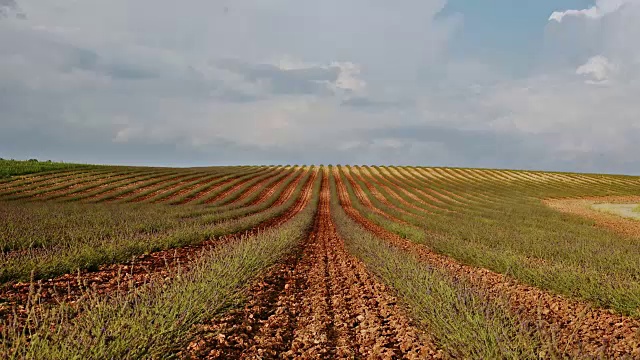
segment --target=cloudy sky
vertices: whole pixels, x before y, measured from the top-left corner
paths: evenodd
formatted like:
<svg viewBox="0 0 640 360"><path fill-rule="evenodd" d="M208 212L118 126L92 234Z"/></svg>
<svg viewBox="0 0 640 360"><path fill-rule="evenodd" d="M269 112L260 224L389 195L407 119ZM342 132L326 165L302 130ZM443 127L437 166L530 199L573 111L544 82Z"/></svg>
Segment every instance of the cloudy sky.
<svg viewBox="0 0 640 360"><path fill-rule="evenodd" d="M320 1L278 0L0 0L0 157L49 159L80 162L185 166L231 164L381 164L516 168L640 174L640 0L488 0Z"/></svg>

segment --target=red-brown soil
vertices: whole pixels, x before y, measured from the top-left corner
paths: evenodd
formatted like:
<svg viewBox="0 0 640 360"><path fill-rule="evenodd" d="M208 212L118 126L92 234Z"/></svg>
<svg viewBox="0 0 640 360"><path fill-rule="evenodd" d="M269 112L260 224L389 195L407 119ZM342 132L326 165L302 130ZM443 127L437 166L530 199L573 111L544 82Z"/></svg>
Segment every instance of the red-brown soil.
<svg viewBox="0 0 640 360"><path fill-rule="evenodd" d="M131 200L135 199L138 195L143 193L152 189L156 189L156 191L161 191L165 190L165 185L171 182L186 178L190 179L193 174L185 175L178 175L174 174L170 175L163 180L155 183L139 187L131 191L108 200L108 202L114 202L124 200ZM152 179L149 181L153 181L156 179Z"/></svg>
<svg viewBox="0 0 640 360"><path fill-rule="evenodd" d="M233 181L237 179L235 177L231 177L213 185L213 186L204 189L188 197L187 197L176 203L177 205L181 205L189 203L196 202L201 199L204 198L213 192ZM216 181L218 179L213 179L208 182Z"/></svg>
<svg viewBox="0 0 640 360"><path fill-rule="evenodd" d="M91 174L91 171L66 171L66 172L41 175L33 174L35 175L27 175L11 182L3 183L0 187L0 194L4 193L7 191L13 191L19 188L37 185L38 187L59 182L81 177L87 174Z"/></svg>
<svg viewBox="0 0 640 360"><path fill-rule="evenodd" d="M140 188L144 188L148 186L148 183L157 180L158 177L164 177L172 175L170 174L159 174L158 176L150 178L144 178L147 176L142 176L142 179L128 183L126 183L104 192L99 192L83 199L83 201L90 202L105 202L122 197L126 197ZM118 196L118 197L110 198L114 193L118 193L122 191L127 191L127 192Z"/></svg>
<svg viewBox="0 0 640 360"><path fill-rule="evenodd" d="M290 185L293 184L297 184L301 179L305 172L306 171L299 171L286 176L280 180L275 184L268 189L264 189L260 195L255 199L245 206L253 206L257 204L261 203L273 195L280 186L291 177L294 177Z"/></svg>
<svg viewBox="0 0 640 360"><path fill-rule="evenodd" d="M230 183L237 180L237 179L245 174L239 174L231 178L225 180L217 184L212 187L198 193L179 202L180 205L188 203L194 203L202 199L206 198L210 194ZM263 173L258 171L248 178L243 180L238 184L227 190L215 196L210 199L207 199L205 203L210 203L219 199L227 195L232 191L240 187L247 182Z"/></svg>
<svg viewBox="0 0 640 360"><path fill-rule="evenodd" d="M241 309L232 310L223 316L199 327L196 338L181 355L186 358L223 358L260 359L267 358L334 359L361 358L384 359L416 359L437 358L441 356L429 338L414 326L396 300L366 269L363 264L348 253L331 220L329 202L329 189L326 175L323 182L320 204L313 229L304 243L280 264L274 267L249 289L249 302Z"/></svg>
<svg viewBox="0 0 640 360"><path fill-rule="evenodd" d="M426 213L430 213L429 211L414 204L407 201L396 193L394 190L398 190L404 194L410 197L416 201L420 201L417 197L409 192L405 189L398 187L392 190L393 189L391 187L379 180L369 172L361 169L361 179L366 183L364 184L374 183L382 188L391 196L392 196L405 206ZM408 214L412 214L410 212L399 207L393 206L397 210ZM385 199L384 202L389 205L392 204Z"/></svg>
<svg viewBox="0 0 640 360"><path fill-rule="evenodd" d="M144 202L157 196L163 193L170 192L179 187L192 182L201 180L208 176L204 175L194 177L190 176L172 185L165 187L158 188L154 191L143 196L138 197L129 199L128 201L133 202Z"/></svg>
<svg viewBox="0 0 640 360"><path fill-rule="evenodd" d="M441 269L455 278L464 279L474 286L482 296L486 296L487 300L499 303L506 301L511 311L521 317L524 321L534 324L555 338L559 349L566 352L569 356L578 358L591 357L614 358L627 357L640 358L640 321L635 319L617 314L605 309L594 308L586 303L550 293L535 287L523 284L509 277L486 269L463 265L450 258L433 252L424 246L406 240L373 223L353 208L344 184L337 178L339 197L342 205L350 216L368 230L397 247L416 254L421 260L437 269Z"/></svg>
<svg viewBox="0 0 640 360"><path fill-rule="evenodd" d="M279 175L278 173L269 176L259 181L255 184L251 186L247 189L238 197L232 201L228 202L226 205L232 206L237 204L241 202L248 197L252 195L252 194L265 188L267 183L268 183L275 177ZM273 188L274 184L272 184L266 189ZM277 183L282 180L279 180Z"/></svg>
<svg viewBox="0 0 640 360"><path fill-rule="evenodd" d="M60 178L56 177L52 179L34 184L26 184L23 186L17 186L13 189L9 190L10 194L5 194L11 197L15 196L24 197L31 197L37 195L41 192L45 193L58 186L69 186L76 183L81 183L87 178L91 178L100 175L104 173L81 173L73 176ZM2 196L1 192L0 196Z"/></svg>
<svg viewBox="0 0 640 360"><path fill-rule="evenodd" d="M379 215L391 220L398 221L402 223L406 223L407 222L391 217L390 215L374 206L371 201L358 185L349 172L344 171L345 178L347 179L354 189L354 191L358 199L369 208L370 208ZM337 173L336 176L340 176Z"/></svg>
<svg viewBox="0 0 640 360"><path fill-rule="evenodd" d="M217 195L212 197L213 198L208 199L203 203L208 204L212 204L224 199L237 192L245 185L259 176L265 175L261 173L260 174L256 174L248 178L244 179L230 188ZM272 174L265 179L259 180L257 185L264 182L269 180L267 179L276 174ZM255 186L248 188L241 197L246 196Z"/></svg>
<svg viewBox="0 0 640 360"><path fill-rule="evenodd" d="M89 202L96 202L100 201L111 194L128 189L134 188L154 179L152 178L146 178L151 175L148 173L141 173L133 177L123 180L115 182L108 182L94 188L88 189L72 195L72 197L85 196L87 197L82 197L82 201ZM148 179L142 180L144 178Z"/></svg>
<svg viewBox="0 0 640 360"><path fill-rule="evenodd" d="M131 175L126 173L123 174L119 173L110 173L103 176L95 178L88 182L82 182L75 184L69 186L58 190L52 191L47 191L36 195L31 197L32 201L34 199L50 200L55 199L66 196L69 193L78 188L89 186L99 186L103 184L107 185L123 179ZM79 194L79 192L75 194Z"/></svg>
<svg viewBox="0 0 640 360"><path fill-rule="evenodd" d="M438 192L430 188L425 185L425 187L417 186L413 183L425 183L427 184L433 180L431 180L424 177L415 170L407 170L406 173L401 174L408 182L413 184L412 187L415 191L419 193L425 198L430 200L432 202L423 202L439 210L452 211L452 210L445 208L450 205L434 195L441 196ZM399 185L400 188L404 187Z"/></svg>
<svg viewBox="0 0 640 360"><path fill-rule="evenodd" d="M374 185L374 183L380 186L380 184L372 179L365 180L364 176L360 170L355 170L351 169L350 172L351 178L356 177L367 187L367 189L375 198L386 206L404 214L410 214L410 212L404 209L397 206L389 201ZM389 194L393 194L392 192L388 192Z"/></svg>

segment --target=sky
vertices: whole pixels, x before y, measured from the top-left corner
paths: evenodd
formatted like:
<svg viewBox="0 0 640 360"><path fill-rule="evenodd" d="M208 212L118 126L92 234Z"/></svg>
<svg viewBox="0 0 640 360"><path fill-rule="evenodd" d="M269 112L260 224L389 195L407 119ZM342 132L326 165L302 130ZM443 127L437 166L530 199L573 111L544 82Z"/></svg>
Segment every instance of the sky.
<svg viewBox="0 0 640 360"><path fill-rule="evenodd" d="M365 0L339 1L255 0L0 0L0 157L130 165L187 166L246 164L370 164L473 167L640 174L640 34L640 0L405 0L401 1Z"/></svg>

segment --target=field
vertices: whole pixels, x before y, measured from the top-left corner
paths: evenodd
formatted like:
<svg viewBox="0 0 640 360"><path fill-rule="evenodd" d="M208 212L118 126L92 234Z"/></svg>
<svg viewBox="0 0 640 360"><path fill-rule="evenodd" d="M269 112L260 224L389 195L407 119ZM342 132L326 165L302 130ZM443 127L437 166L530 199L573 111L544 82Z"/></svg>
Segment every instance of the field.
<svg viewBox="0 0 640 360"><path fill-rule="evenodd" d="M640 198L640 177L627 176L482 169L366 166L249 166L193 168L120 167L5 161L0 163L0 358L16 359L241 358L453 358L486 359L640 358L640 222L635 216Z"/></svg>

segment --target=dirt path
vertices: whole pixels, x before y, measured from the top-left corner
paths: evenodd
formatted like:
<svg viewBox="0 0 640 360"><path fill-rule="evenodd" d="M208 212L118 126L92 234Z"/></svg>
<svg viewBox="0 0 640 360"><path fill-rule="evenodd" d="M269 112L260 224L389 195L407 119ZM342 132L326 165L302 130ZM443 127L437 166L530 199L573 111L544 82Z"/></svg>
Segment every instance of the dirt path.
<svg viewBox="0 0 640 360"><path fill-rule="evenodd" d="M532 325L543 329L554 338L560 350L565 352L572 357L582 358L586 357L607 358L640 358L640 320L616 314L606 309L594 308L587 303L547 292L538 288L520 283L514 279L487 269L464 265L449 257L432 252L426 247L402 238L375 224L368 220L353 207L344 184L337 177L336 181L341 203L348 215L368 230L397 247L416 254L422 261L457 278L465 279L480 291L490 301L506 301L513 312Z"/></svg>
<svg viewBox="0 0 640 360"><path fill-rule="evenodd" d="M338 235L330 215L328 178L324 176L320 204L313 229L307 240L282 263L272 269L250 289L248 302L244 308L230 312L224 317L202 327L195 340L182 355L187 358L241 358L245 359L276 358L327 359L344 358L370 358L383 359L406 358L424 359L437 357L439 353L425 335L415 328L398 305L396 299L387 293L386 288L367 272L363 264L347 253L342 240Z"/></svg>
<svg viewBox="0 0 640 360"><path fill-rule="evenodd" d="M625 218L619 215L596 210L592 206L605 203L628 204L636 204L640 203L640 196L606 196L604 197L591 197L558 199L547 199L543 200L544 204L556 210L584 217L593 220L597 225L611 230L621 235L636 238L640 237L640 220Z"/></svg>

